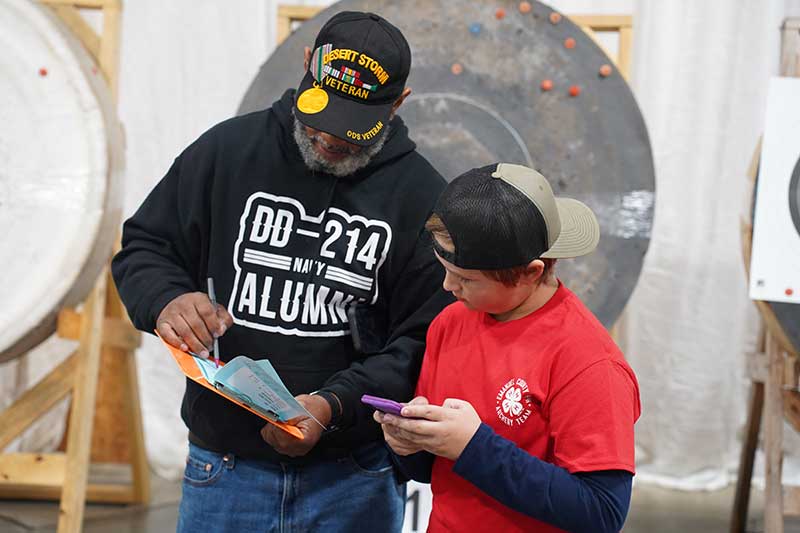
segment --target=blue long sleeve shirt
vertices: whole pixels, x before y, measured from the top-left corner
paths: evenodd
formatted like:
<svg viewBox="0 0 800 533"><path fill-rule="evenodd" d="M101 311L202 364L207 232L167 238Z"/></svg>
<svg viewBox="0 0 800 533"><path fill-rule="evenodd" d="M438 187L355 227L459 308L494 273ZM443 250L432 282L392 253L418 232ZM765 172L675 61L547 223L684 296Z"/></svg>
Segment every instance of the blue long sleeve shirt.
<svg viewBox="0 0 800 533"><path fill-rule="evenodd" d="M453 471L507 507L538 520L555 526L571 533L616 533L623 527L629 507L633 474L623 470L611 470L571 474L566 470L531 455L496 433L487 424L482 424L455 463ZM434 456L425 451L406 457L396 457L398 465L409 478L422 482L430 483Z"/></svg>

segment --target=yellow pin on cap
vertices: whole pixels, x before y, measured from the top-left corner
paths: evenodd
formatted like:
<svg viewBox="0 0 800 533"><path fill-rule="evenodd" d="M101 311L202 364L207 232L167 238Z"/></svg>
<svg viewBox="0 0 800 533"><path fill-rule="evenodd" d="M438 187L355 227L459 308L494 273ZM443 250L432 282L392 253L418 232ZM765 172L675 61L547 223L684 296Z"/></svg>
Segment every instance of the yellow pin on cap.
<svg viewBox="0 0 800 533"><path fill-rule="evenodd" d="M297 99L297 107L300 112L307 114L315 114L325 109L328 104L329 98L327 94L323 89L317 87L313 87L304 91Z"/></svg>

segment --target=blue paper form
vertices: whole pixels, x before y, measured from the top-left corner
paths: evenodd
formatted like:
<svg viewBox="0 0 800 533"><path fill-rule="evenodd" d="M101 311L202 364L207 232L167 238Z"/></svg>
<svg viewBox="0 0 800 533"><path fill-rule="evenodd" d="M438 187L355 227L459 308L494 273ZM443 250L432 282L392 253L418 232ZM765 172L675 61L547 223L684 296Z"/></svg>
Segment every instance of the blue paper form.
<svg viewBox="0 0 800 533"><path fill-rule="evenodd" d="M215 387L234 397L251 408L275 420L284 422L299 416L306 416L316 420L290 393L268 360L255 361L245 356L238 356L218 369L212 360L195 357L198 366L206 380Z"/></svg>

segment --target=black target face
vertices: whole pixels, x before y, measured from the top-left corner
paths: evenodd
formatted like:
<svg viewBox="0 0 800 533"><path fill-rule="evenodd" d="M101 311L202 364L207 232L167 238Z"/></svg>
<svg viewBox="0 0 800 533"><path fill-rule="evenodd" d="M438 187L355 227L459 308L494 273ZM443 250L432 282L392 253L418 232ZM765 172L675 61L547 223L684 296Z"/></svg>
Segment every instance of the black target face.
<svg viewBox="0 0 800 533"><path fill-rule="evenodd" d="M800 351L800 305L793 303L768 302L778 321L795 349ZM788 200L791 217L793 224L798 235L800 238L800 157L793 170L788 190Z"/></svg>
<svg viewBox="0 0 800 533"><path fill-rule="evenodd" d="M401 29L412 47L412 69L407 85L413 92L399 111L420 151L448 180L471 168L500 161L524 164L536 168L547 177L556 193L582 200L595 211L602 231L598 251L582 259L560 261L556 273L608 327L621 313L637 281L650 237L655 196L653 162L646 128L633 94L613 63L588 35L566 18L551 17L553 9L534 1L529 12L521 13L516 1L499 1L491 4L469 0L430 2L423 0L343 0L306 22L277 49L262 67L242 100L239 114L269 107L287 88L298 86L303 74L303 47L311 47L322 24L338 11L349 10L377 12ZM503 18L495 15L497 7L505 10Z"/></svg>
<svg viewBox="0 0 800 533"><path fill-rule="evenodd" d="M800 159L798 159L793 171L789 187L789 205L791 216L795 229L800 237Z"/></svg>

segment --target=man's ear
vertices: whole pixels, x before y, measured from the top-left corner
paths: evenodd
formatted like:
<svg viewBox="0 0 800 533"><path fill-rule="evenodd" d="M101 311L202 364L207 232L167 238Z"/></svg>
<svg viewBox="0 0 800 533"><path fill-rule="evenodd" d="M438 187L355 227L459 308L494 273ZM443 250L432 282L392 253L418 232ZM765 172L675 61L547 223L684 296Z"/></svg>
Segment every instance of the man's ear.
<svg viewBox="0 0 800 533"><path fill-rule="evenodd" d="M304 72L307 72L309 68L312 53L311 48L307 47L304 47Z"/></svg>
<svg viewBox="0 0 800 533"><path fill-rule="evenodd" d="M412 91L410 87L406 87L398 98L393 104L391 110L389 118L391 119L395 114L397 110L403 103L406 98L410 95Z"/></svg>

